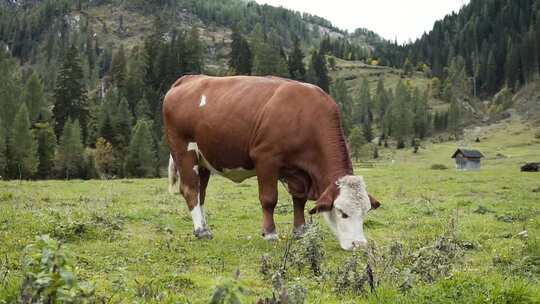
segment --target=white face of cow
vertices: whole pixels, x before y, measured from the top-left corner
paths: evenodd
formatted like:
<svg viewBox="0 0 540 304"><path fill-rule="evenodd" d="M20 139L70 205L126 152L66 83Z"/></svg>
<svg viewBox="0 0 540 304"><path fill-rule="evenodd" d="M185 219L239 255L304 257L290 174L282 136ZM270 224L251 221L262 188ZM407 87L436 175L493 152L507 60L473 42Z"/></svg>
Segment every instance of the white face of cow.
<svg viewBox="0 0 540 304"><path fill-rule="evenodd" d="M360 176L345 176L336 182L339 190L339 194L334 202L333 207L330 211L322 212L322 214L331 229L338 239L341 247L345 250L351 250L358 247L366 247L367 241L363 232L363 226L364 218L371 208L371 205L363 178Z"/></svg>

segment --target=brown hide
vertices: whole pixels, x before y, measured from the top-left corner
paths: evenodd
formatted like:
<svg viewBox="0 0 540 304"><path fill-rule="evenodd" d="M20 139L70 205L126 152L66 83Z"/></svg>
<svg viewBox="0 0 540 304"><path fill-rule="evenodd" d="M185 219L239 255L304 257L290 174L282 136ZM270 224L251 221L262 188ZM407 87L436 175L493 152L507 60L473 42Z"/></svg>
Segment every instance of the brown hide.
<svg viewBox="0 0 540 304"><path fill-rule="evenodd" d="M259 190L265 187L266 180L273 181L281 180L285 182L292 196L301 200L317 200L317 211L330 209L339 191L334 183L341 177L354 174L340 124L339 112L336 103L324 92L316 86L274 77L252 77L246 76L224 77L212 77L200 75L192 75L179 78L167 94L163 106L163 117L171 154L180 172L182 185L196 187L198 181L191 181L188 173L193 163L201 163L198 155L191 155L187 150L189 143L196 143L200 153L204 156L204 160L219 172L235 169L254 170L259 180ZM373 210L381 204L370 196ZM261 202L265 193L260 193Z"/></svg>

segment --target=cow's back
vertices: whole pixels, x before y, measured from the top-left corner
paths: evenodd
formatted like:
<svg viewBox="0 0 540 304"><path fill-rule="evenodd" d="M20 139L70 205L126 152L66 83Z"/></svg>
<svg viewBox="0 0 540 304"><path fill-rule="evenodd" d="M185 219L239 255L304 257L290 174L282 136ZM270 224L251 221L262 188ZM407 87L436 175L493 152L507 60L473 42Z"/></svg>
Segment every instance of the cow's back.
<svg viewBox="0 0 540 304"><path fill-rule="evenodd" d="M336 109L335 103L331 102L321 90L315 86L273 77L252 77L246 76L224 77L198 76L185 76L178 80L167 94L164 103L164 121L167 132L174 132L173 136L185 143L195 143L204 156L217 170L237 168L252 169L253 163L250 154L254 149L271 150L277 154L283 154L300 147L309 148L309 140L317 137L316 133L322 118L327 115L327 108ZM171 151L181 145L170 142Z"/></svg>

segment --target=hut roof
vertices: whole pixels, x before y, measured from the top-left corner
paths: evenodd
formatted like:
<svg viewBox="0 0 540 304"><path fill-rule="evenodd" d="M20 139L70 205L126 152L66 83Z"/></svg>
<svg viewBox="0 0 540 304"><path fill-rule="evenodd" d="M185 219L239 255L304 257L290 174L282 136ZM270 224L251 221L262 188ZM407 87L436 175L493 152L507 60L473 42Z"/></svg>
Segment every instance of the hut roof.
<svg viewBox="0 0 540 304"><path fill-rule="evenodd" d="M480 158L484 157L482 153L480 151L476 150L461 149L457 149L453 155L452 154L452 158L455 158L459 152L460 153L465 157L470 158Z"/></svg>

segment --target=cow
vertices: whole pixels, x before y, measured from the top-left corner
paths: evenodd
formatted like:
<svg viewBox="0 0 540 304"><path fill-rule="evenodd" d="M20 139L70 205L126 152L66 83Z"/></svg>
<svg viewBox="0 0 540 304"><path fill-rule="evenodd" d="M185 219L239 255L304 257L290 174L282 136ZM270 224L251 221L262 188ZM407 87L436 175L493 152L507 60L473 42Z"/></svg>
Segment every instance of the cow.
<svg viewBox="0 0 540 304"><path fill-rule="evenodd" d="M363 230L363 222L368 210L377 208L380 204L377 200L368 195L364 179L353 175L353 169L341 124L339 108L331 97L317 86L276 77L235 76L225 77L214 77L203 75L188 75L179 78L165 95L163 105L163 118L166 135L172 158L180 176L180 192L185 199L192 216L194 233L199 238L212 238L203 209L207 187L211 173L221 175L237 183L251 177L257 176L259 198L263 212L262 235L267 240L274 240L278 238L273 216L278 199L278 182L282 181L287 187L293 201L294 219L294 234L302 234L305 224L304 209L307 200L317 201L309 213L322 215L344 250L349 250L368 245Z"/></svg>

